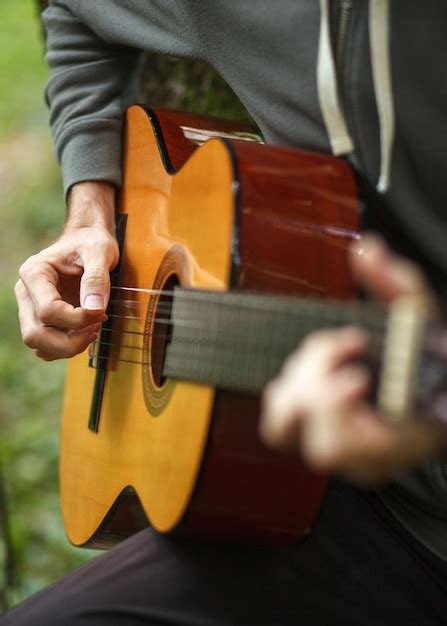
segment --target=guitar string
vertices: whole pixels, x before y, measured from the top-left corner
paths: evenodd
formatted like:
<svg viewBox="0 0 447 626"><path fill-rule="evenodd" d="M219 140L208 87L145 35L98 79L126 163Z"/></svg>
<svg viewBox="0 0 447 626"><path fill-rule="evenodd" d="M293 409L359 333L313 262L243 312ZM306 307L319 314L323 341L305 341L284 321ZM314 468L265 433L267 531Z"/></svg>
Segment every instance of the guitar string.
<svg viewBox="0 0 447 626"><path fill-rule="evenodd" d="M109 341L105 341L101 338L96 340L89 345L99 347L104 346L115 347L120 349L141 350L147 349L147 346L143 343L140 345L130 345ZM146 334L142 333L143 338L166 338L166 334L162 333L148 333ZM184 342L188 342L201 343L199 338L197 336L187 337L184 336L180 339ZM246 341L244 345L246 349L250 344L259 345L258 341L255 340L251 341ZM208 342L207 346L221 347L223 346L216 341L214 342ZM379 340L382 336L376 338L375 346L379 343L378 338ZM297 347L302 340L298 339L296 345ZM256 350L252 350L251 354L256 354ZM279 342L275 345L283 347ZM226 341L224 345L228 345ZM291 350L293 350L292 346Z"/></svg>
<svg viewBox="0 0 447 626"><path fill-rule="evenodd" d="M346 324L353 324L358 323L365 326L365 321L368 321L367 326L383 328L385 321L383 309L379 308L372 310L362 303L354 303L347 305L342 301L337 301L342 307L338 312L323 303L313 301L305 303L309 305L305 311L284 311L284 308L275 308L263 306L265 312L280 313L293 316L295 318L303 317L317 313L322 318L320 326L324 326L325 323L336 322L343 322ZM257 312L261 308L255 303L222 302L218 300L219 305L227 308L226 314L231 313L237 314L241 308L249 309L256 308ZM157 310L160 314L172 312L172 303L158 303ZM146 314L144 317L136 316L121 316L114 313L108 317L131 319L135 321L146 319ZM132 304L144 307L145 303L132 301ZM200 296L209 300L209 296L195 293L194 291L194 296ZM164 291L164 293L171 295L174 292ZM234 311L228 311L228 306L232 307ZM239 305L237 309L233 308L235 304ZM194 317L187 319L189 320L195 321ZM136 288L126 288L122 287L126 290ZM180 322L186 324L187 320ZM162 290L153 290L159 292ZM126 300L126 304L130 303ZM347 320L347 316L351 318Z"/></svg>
<svg viewBox="0 0 447 626"><path fill-rule="evenodd" d="M93 362L98 361L111 361L115 363L128 363L132 364L141 365L152 366L153 361L149 360L143 361L137 361L132 359L128 359L121 357L117 358L110 354L106 356L95 353L95 348L91 347L95 344L90 344L89 349L88 356ZM119 349L125 347L120 344L109 343L108 346L115 347ZM136 347L132 346L126 346L125 349L136 349ZM144 347L140 347L139 350L144 350ZM294 349L293 347L290 351L290 354ZM298 348L299 342L298 343L295 349ZM395 375L398 375L397 371ZM262 354L261 356L266 357Z"/></svg>
<svg viewBox="0 0 447 626"><path fill-rule="evenodd" d="M203 324L199 323L192 324L189 319L192 319L197 322L197 318L170 320L170 319L155 317L152 322L166 327L173 326L181 327L185 329L200 330L203 328ZM129 334L136 336L147 338L152 337L165 337L167 333L157 332L140 331L116 328L103 327L100 332L103 333ZM125 315L109 314L109 318L142 322L148 319L146 316L142 317L137 316ZM370 324L368 329L370 334L378 333L382 335L385 329L383 324L378 323L377 325ZM295 319L301 316L294 314L290 315ZM197 336L195 334L190 341L197 340ZM130 348L134 347L139 348L139 346L126 346ZM99 339L99 343L106 343Z"/></svg>
<svg viewBox="0 0 447 626"><path fill-rule="evenodd" d="M107 346L107 348L116 348L119 350L128 350L137 352L139 355L143 351L148 349L148 347L144 345L138 346L126 345L118 343L102 341L97 341L90 343L88 356L93 360L110 361L117 363L121 362L128 363L133 363L139 365L149 365L150 361L136 361L120 357L118 358L112 354L101 355L99 351L102 346ZM196 337L182 337L182 344L192 344L196 346L198 342ZM375 339L375 349L381 348L383 345L384 336L382 335ZM295 346L291 346L290 351L285 351L286 354L291 353L298 348L302 340L298 340ZM257 350L252 350L250 351L244 350L244 354L255 355ZM266 353L259 352L259 356L264 356ZM149 336L153 337L162 336L157 334Z"/></svg>
<svg viewBox="0 0 447 626"><path fill-rule="evenodd" d="M321 309L324 313L322 317L338 319L342 313L346 315L352 314L354 318L356 313L361 314L361 319L365 319L365 312L370 319L370 322L373 318L378 324L384 321L384 316L380 310L372 310L368 316L368 310L361 306L356 309L354 306L340 309L338 313L330 309L330 305L326 307L322 304ZM315 312L312 308L312 303L304 310L300 311L286 310L282 308L268 310L262 312L270 312L279 314L290 315L296 317L304 316ZM118 300L112 299L109 304L120 305L124 308L133 309L140 307L147 309L149 301L145 302L133 300ZM173 302L159 302L155 307L158 313L171 313L173 306ZM239 310L234 310L232 302L223 302L219 303L222 308L233 309L234 314L239 314ZM317 304L315 308L321 308Z"/></svg>
<svg viewBox="0 0 447 626"><path fill-rule="evenodd" d="M126 362L130 363L151 365L151 361L135 361L123 358L117 358L113 354L103 355L99 353L101 346L105 346L118 349L139 351L140 353L148 347L144 345L126 345L118 343L104 341L100 339L91 343L89 347L89 357L93 359L106 361L110 360L116 362ZM380 334L374 341L376 349L380 349L383 345L384 335ZM198 341L196 336L191 337L182 337L182 342L197 345ZM153 334L146 334L147 337L153 337L151 338L161 337L166 338L166 334L151 333ZM248 352L245 349L244 354L255 355L257 350L252 350ZM290 352L297 348L302 340L298 340L295 346L290 348ZM263 357L265 353L259 352L260 356ZM112 332L112 329L107 329ZM217 344L213 343L214 347Z"/></svg>
<svg viewBox="0 0 447 626"><path fill-rule="evenodd" d="M134 361L134 360L119 358L121 359L114 359L111 357L106 357L97 355L93 355L89 354L89 359L90 359L94 361L112 361L116 363L126 363L138 365L147 365L149 366L153 363L142 361Z"/></svg>
<svg viewBox="0 0 447 626"><path fill-rule="evenodd" d="M377 315L378 311L366 310L366 306L355 302L348 304L342 301L334 301L344 305L344 310L335 315L333 309L331 312L325 302L316 302L314 299L311 303L305 302L310 305L306 312L292 311L286 312L281 308L264 305L263 310L269 312L287 314L295 318L308 317L310 312L315 313L310 308L325 312L324 317L333 321L341 321L340 317L347 323L353 323L353 320L347 320L339 313L356 313L361 312L363 321L366 313ZM89 351L92 359L101 360L111 360L139 364L144 364L145 362L126 359L117 359L112 356L95 355L94 350L102 345L129 350L143 350L145 346L130 346L103 341L101 337L104 332L115 333L124 333L149 338L166 337L166 333L146 332L140 332L124 329L106 328L102 329L99 339L92 343ZM259 310L259 302L238 302L232 301L222 302L219 298L220 292L213 297L213 292L184 290L182 296L187 295L191 301L197 300L216 301L222 306L235 305L242 308ZM166 295L172 298L175 290L149 289L114 285L111 289L139 294ZM188 319L174 321L164 318L154 318L153 322L167 326L174 325L192 329L202 328L202 324L191 324L191 320L196 321L197 318L192 317ZM373 319L368 319L370 326L370 332L378 331L383 341L384 321L383 316L376 318L372 324ZM122 304L131 308L143 306L148 307L147 302L133 299L129 300L112 299L111 304ZM120 319L138 321L147 320L147 314L143 317L128 315L120 315L112 313L108 316L115 319ZM156 308L158 313L172 313L172 302L158 302ZM197 336L192 337L184 340L197 343ZM238 311L233 310L228 313L237 315ZM294 296L288 298L292 300ZM326 320L322 321L322 326ZM360 321L360 315L359 319L354 321Z"/></svg>
<svg viewBox="0 0 447 626"><path fill-rule="evenodd" d="M260 310L268 313L288 315L298 318L317 313L326 321L331 319L335 321L346 320L346 324L367 319L369 323L383 325L385 321L385 309L379 308L374 308L363 303L354 303L347 304L340 300L319 303L314 300L302 298L303 310L296 310L280 307L260 308L256 302L250 302L218 301L219 306L226 309L226 314L233 313L238 316L241 308ZM127 300L111 299L110 304L121 305L130 309L141 307L147 308L149 300L147 302L135 300ZM173 302L158 302L156 308L157 312L164 313L170 313L173 308ZM108 317L125 317L136 320L145 318L137 316L120 316L115 313L110 313ZM294 304L288 300L287 304ZM181 305L185 302L180 300Z"/></svg>
<svg viewBox="0 0 447 626"><path fill-rule="evenodd" d="M152 332L146 331L140 332L131 330L115 328L109 328L105 327L100 330L99 337L96 341L102 342L100 337L102 333L110 333L118 335L124 334L128 334L139 337L148 338L156 338L165 337L167 333L165 332ZM177 321L173 322L163 319L159 319L155 318L155 321L159 324L167 326L171 325L174 326L182 326L183 328L196 330L198 327L200 330L204 327L200 325L194 326L186 323L182 324ZM383 337L385 334L385 327L377 327L375 328L369 328L368 331L369 335L377 339L377 335ZM198 340L197 335L193 334L190 340ZM305 334L310 334L313 330L307 330L306 328ZM284 332L284 337L287 333L287 328ZM186 339L185 335L183 334L182 339ZM135 346L127 346L131 348ZM255 343L258 343L256 339ZM215 343L217 344L217 339Z"/></svg>
<svg viewBox="0 0 447 626"><path fill-rule="evenodd" d="M368 321L367 325L364 320L350 320L326 317L326 319L321 319L321 323L317 327L313 326L309 332L315 331L319 328L327 327L337 323L337 326L343 326L354 325L357 321L362 327L366 327L367 332L374 333L375 331L384 332L385 326L382 320ZM198 317L193 317L182 319L175 319L175 320L157 317L153 318L152 322L164 326L180 327L185 329L198 330L202 329L204 325L202 321L198 321ZM108 314L108 317L117 320L131 321L140 323L148 320L147 316L139 316L112 314ZM309 316L300 315L290 312L290 317L294 319L301 317L305 321L309 319ZM118 332L124 332L118 328L106 328L101 329ZM234 321L238 321L238 318L235 314ZM143 331L139 334L144 335L148 333ZM138 334L135 330L133 334ZM228 321L228 316L225 317Z"/></svg>
<svg viewBox="0 0 447 626"><path fill-rule="evenodd" d="M275 298L275 294L257 294L246 292L235 292L199 290L186 288L182 288L178 291L170 290L147 289L121 286L112 286L111 289L159 295L166 295L172 297L177 293L183 301L192 303L197 300L234 307L252 309L275 313L284 311L283 307L260 301L263 297L271 299ZM349 310L360 312L362 316L374 314L383 315L383 310L378 304L369 304L354 300L350 301L337 299L319 300L309 297L277 295L278 302L290 304L300 301L308 310L312 307L318 310L327 310L331 307L340 307L344 313ZM227 301L223 302L221 297L227 297ZM244 300L237 301L238 296ZM253 301L248 300L252 295Z"/></svg>

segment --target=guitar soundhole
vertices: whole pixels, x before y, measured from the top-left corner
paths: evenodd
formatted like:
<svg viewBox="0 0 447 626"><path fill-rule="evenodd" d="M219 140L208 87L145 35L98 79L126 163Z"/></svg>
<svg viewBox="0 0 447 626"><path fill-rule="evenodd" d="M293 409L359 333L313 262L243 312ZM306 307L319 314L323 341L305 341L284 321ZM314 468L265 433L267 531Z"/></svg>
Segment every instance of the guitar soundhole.
<svg viewBox="0 0 447 626"><path fill-rule="evenodd" d="M154 322L152 328L151 348L150 352L151 356L151 363L150 363L152 378L156 386L161 388L167 380L163 375L163 368L167 346L170 340L172 333L171 314L173 295L173 289L180 284L177 275L171 275L163 286L162 292L159 297L155 310Z"/></svg>
<svg viewBox="0 0 447 626"><path fill-rule="evenodd" d="M142 383L145 402L149 414L154 417L161 416L173 393L177 382L163 376L163 369L167 347L172 333L172 327L170 322L174 288L179 285L190 285L190 271L187 254L181 245L175 245L168 250L161 263L152 286L153 291L148 303L144 335L142 375Z"/></svg>

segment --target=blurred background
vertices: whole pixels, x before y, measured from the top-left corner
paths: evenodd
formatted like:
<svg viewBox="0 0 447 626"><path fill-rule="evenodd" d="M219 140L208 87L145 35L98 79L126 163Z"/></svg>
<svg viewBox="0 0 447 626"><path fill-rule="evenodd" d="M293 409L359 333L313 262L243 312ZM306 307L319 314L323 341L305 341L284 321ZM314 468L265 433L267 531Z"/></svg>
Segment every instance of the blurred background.
<svg viewBox="0 0 447 626"><path fill-rule="evenodd" d="M71 547L66 539L60 518L58 488L58 449L59 417L65 366L63 362L43 363L21 345L13 288L17 278L17 269L28 256L39 251L58 236L64 220L64 207L58 166L54 160L43 95L47 74L44 60L45 44L39 13L46 3L42 0L0 0L0 254L1 271L0 294L0 325L2 332L0 347L0 613L55 580L93 556L95 552ZM242 121L250 121L249 116L231 91L213 70L203 64L188 62L146 54L141 77L141 100L162 106L212 114Z"/></svg>
<svg viewBox="0 0 447 626"><path fill-rule="evenodd" d="M69 547L60 521L57 486L58 460L58 420L65 363L41 364L33 353L22 348L18 328L13 290L19 266L23 260L55 238L63 223L64 215L58 168L53 158L43 94L47 73L44 63L44 47L36 2L32 0L1 0L0 7L0 245L1 253L0 318L2 333L0 348L0 517L1 565L0 582L2 610L22 599L74 567L87 557L87 553Z"/></svg>

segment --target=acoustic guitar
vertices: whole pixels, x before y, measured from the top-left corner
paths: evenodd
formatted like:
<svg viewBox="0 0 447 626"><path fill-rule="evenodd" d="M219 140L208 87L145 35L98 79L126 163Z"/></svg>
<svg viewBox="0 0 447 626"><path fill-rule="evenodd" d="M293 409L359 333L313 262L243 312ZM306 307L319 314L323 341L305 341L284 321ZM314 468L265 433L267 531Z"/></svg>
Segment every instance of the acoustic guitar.
<svg viewBox="0 0 447 626"><path fill-rule="evenodd" d="M399 303L388 312L382 306L355 302L356 290L347 265L347 247L359 236L358 203L354 178L346 163L330 156L264 145L244 126L193 115L133 106L127 112L124 139L124 179L117 219L117 237L121 251L120 265L113 272L108 318L96 343L68 364L63 408L60 475L63 518L70 542L78 546L108 547L149 524L161 532L175 531L229 539L284 543L300 541L309 532L325 492L326 478L311 471L296 455L279 454L266 448L257 437L260 390L278 371L284 359L307 333L318 327L360 322L371 334L369 360L378 373L378 400L391 419L399 420L419 401L441 406L439 391L445 388L445 369L432 334L427 334L427 314L418 304Z"/></svg>

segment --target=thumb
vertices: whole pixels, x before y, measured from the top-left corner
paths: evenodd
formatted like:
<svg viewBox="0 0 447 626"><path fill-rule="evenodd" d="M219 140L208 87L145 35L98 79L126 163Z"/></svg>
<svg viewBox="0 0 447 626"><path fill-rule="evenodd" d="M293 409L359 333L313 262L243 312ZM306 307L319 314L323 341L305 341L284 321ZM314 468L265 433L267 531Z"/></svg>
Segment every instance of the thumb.
<svg viewBox="0 0 447 626"><path fill-rule="evenodd" d="M108 265L105 258L96 258L88 258L84 259L84 272L81 278L80 289L80 301L81 305L85 310L97 313L106 311L110 295L110 275Z"/></svg>
<svg viewBox="0 0 447 626"><path fill-rule="evenodd" d="M422 273L414 263L393 253L381 237L369 234L362 237L351 249L351 265L359 283L363 286L377 299L388 301L400 296L411 296L426 299L430 299L430 289Z"/></svg>

